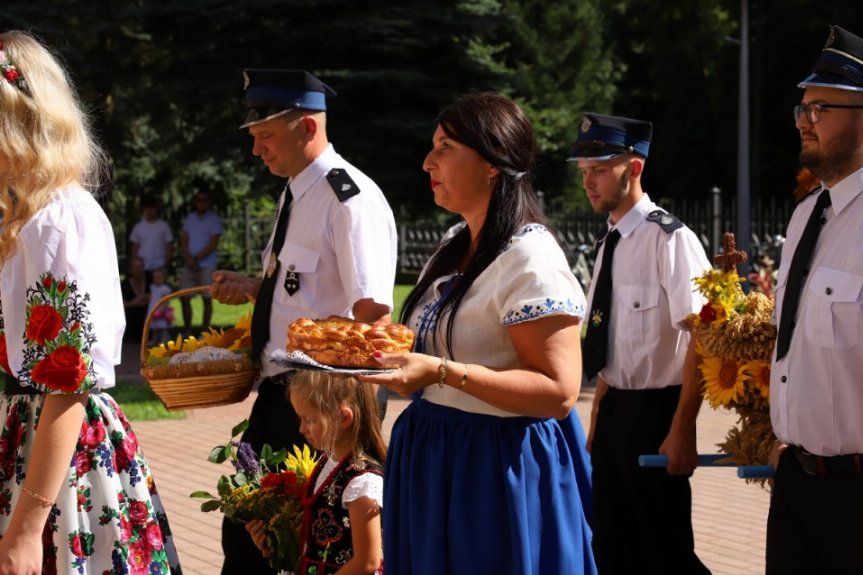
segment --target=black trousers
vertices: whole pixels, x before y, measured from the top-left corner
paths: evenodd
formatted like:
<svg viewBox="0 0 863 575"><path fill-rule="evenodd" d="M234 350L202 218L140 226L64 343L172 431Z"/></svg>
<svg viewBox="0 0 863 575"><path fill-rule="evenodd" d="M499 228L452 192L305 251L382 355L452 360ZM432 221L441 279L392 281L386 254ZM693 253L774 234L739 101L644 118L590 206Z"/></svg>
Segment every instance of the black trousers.
<svg viewBox="0 0 863 575"><path fill-rule="evenodd" d="M301 446L305 441L299 431L299 420L289 400L287 385L277 383L266 377L259 386L257 398L253 406L249 421L249 426L241 440L251 444L257 454L265 442L276 451L284 447L289 449L294 445ZM221 575L276 575L254 544L243 526L224 519L222 527L222 546L224 558Z"/></svg>
<svg viewBox="0 0 863 575"><path fill-rule="evenodd" d="M691 493L688 476L670 476L664 468L643 468L638 465L638 455L655 454L668 433L680 393L680 386L656 390L628 391L609 389L600 402L592 447L593 485L593 550L600 575L661 574L710 574L694 552L694 540L691 521Z"/></svg>
<svg viewBox="0 0 863 575"><path fill-rule="evenodd" d="M863 474L845 474L814 476L806 473L789 448L782 453L774 478L767 525L766 568L767 575L825 574L846 575L863 573Z"/></svg>

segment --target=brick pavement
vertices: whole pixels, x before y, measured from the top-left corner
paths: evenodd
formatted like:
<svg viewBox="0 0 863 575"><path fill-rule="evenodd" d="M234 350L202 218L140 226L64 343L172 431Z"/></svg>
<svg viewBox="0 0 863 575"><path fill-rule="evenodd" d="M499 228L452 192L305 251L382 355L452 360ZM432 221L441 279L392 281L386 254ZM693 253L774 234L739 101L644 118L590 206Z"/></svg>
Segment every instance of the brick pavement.
<svg viewBox="0 0 863 575"><path fill-rule="evenodd" d="M206 461L212 447L227 440L232 426L249 415L255 391L244 403L229 406L187 411L187 419L132 423L151 466L171 523L184 571L188 575L218 575L221 563L220 532L221 515L217 512L203 513L198 509L200 501L189 498L188 493L201 489L214 491L217 478L221 473L231 471L226 463L224 468ZM733 468L698 469L693 478L693 521L698 554L715 575L746 575L763 573L766 519L770 496L766 490L738 479ZM705 405L699 417L699 452L715 452L715 446L736 419L733 414L714 411ZM388 433L396 416L406 404L406 399L392 398L384 427ZM588 422L592 392L586 389L577 405L577 411L584 425Z"/></svg>

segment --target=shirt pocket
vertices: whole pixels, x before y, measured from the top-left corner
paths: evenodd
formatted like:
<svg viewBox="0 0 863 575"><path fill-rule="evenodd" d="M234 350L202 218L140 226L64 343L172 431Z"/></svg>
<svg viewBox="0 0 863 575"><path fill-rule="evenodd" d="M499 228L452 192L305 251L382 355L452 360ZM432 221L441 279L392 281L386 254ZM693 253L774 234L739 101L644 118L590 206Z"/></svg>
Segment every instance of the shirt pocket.
<svg viewBox="0 0 863 575"><path fill-rule="evenodd" d="M308 308L314 307L316 299L318 276L317 270L320 259L320 254L314 251L294 243L286 241L279 255L280 269L280 282L276 287L285 299L293 305ZM297 274L300 288L291 296L284 287L288 275L292 272Z"/></svg>
<svg viewBox="0 0 863 575"><path fill-rule="evenodd" d="M861 289L863 285L863 277L829 268L820 267L815 270L807 285L806 303L803 311L805 319L805 332L807 340L818 346L833 349L847 349L857 344L859 336L857 322Z"/></svg>
<svg viewBox="0 0 863 575"><path fill-rule="evenodd" d="M641 342L650 341L658 337L660 322L659 287L647 285L614 285L614 290L616 297L614 313L620 313L620 327L623 333L616 333L615 336L623 341L634 342Z"/></svg>

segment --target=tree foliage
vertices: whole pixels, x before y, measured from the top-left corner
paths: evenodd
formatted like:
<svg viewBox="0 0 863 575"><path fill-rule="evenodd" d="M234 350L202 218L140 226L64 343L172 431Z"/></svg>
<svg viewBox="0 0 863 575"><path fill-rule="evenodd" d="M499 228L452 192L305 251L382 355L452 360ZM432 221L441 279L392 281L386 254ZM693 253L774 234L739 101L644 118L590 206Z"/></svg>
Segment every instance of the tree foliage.
<svg viewBox="0 0 863 575"><path fill-rule="evenodd" d="M254 213L267 214L281 185L250 152L250 139L237 127L242 117L242 69L249 67L307 68L340 93L330 104L329 135L339 151L380 183L401 220L417 220L433 212L427 177L421 169L438 111L457 94L473 90L495 90L516 98L529 113L538 132L540 152L536 182L555 213L584 202L576 171L565 160L585 111L614 113L652 120L656 129L645 183L651 195L704 197L715 184L730 192L736 188L737 112L740 0L655 0L243 0L190 0L180 3L151 0L95 0L83 3L68 0L8 1L0 11L0 27L30 30L56 50L66 62L113 161L114 185L107 202L122 250L127 228L138 218L137 203L142 194L155 195L169 220L178 228L196 186L206 185L222 208L251 206ZM799 146L789 111L800 95L794 86L810 70L832 22L862 34L860 6L839 0L822 0L814 12L809 0L748 0L750 26L753 196L785 196L793 185Z"/></svg>

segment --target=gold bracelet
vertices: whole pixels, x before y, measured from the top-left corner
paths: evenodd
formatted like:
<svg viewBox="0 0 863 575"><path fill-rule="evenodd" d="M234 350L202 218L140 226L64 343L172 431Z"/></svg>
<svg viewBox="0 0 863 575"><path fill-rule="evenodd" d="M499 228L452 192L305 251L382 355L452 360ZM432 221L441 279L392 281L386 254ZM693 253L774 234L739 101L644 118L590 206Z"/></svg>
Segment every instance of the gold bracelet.
<svg viewBox="0 0 863 575"><path fill-rule="evenodd" d="M438 384L441 389L445 386L445 380L447 373L448 361L446 357L441 357L441 363L439 367L439 372L440 376Z"/></svg>
<svg viewBox="0 0 863 575"><path fill-rule="evenodd" d="M466 363L463 363L464 367L464 372L460 380L459 390L462 390L466 384L468 379L468 367Z"/></svg>
<svg viewBox="0 0 863 575"><path fill-rule="evenodd" d="M54 503L48 499L34 492L27 488L22 485L21 488L23 492L38 502L41 507L47 509L53 507Z"/></svg>

